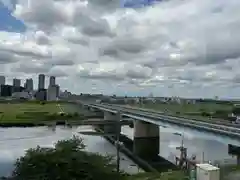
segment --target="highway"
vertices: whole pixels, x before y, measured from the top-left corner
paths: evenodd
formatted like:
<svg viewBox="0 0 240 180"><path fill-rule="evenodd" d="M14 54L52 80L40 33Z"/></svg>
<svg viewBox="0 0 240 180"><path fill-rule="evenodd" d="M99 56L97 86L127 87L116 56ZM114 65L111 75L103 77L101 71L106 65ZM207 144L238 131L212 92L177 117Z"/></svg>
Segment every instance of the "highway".
<svg viewBox="0 0 240 180"><path fill-rule="evenodd" d="M101 110L110 112L115 113L119 111L121 112L123 116L137 120L140 120L152 123L161 126L168 126L178 128L180 127L185 128L193 129L207 133L210 135L214 136L215 138L219 137L234 141L235 142L231 142L236 145L240 145L240 129L239 127L235 127L234 124L227 123L223 123L219 122L218 124L190 119L185 118L166 115L160 113L139 109L109 104L86 104L87 106Z"/></svg>

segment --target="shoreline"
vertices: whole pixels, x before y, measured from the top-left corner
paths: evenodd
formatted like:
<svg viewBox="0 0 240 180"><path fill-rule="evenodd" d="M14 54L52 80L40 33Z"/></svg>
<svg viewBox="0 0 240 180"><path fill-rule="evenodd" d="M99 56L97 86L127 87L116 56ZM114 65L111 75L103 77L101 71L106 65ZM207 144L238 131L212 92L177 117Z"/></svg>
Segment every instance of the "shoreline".
<svg viewBox="0 0 240 180"><path fill-rule="evenodd" d="M67 125L69 125L69 123L67 123L72 121L61 120L57 120L59 121L52 121L46 122L42 121L38 122L0 122L0 128L6 128L4 127L8 128L21 127L25 128L30 127L35 127L50 126Z"/></svg>

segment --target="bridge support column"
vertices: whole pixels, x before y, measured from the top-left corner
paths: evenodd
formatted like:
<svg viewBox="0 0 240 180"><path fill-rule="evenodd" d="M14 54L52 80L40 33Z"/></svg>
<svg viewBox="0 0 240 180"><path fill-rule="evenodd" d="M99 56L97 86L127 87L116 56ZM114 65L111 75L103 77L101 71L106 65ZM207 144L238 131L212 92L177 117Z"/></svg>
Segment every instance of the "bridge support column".
<svg viewBox="0 0 240 180"><path fill-rule="evenodd" d="M104 112L104 120L113 120L117 122L118 121L120 117L119 114L114 114L110 112ZM110 125L104 125L103 128L104 132L107 133L112 133L116 134L117 132L117 124L112 124Z"/></svg>
<svg viewBox="0 0 240 180"><path fill-rule="evenodd" d="M134 122L134 135L133 152L140 157L147 159L153 159L158 156L159 152L159 128L158 126L147 122L136 120Z"/></svg>

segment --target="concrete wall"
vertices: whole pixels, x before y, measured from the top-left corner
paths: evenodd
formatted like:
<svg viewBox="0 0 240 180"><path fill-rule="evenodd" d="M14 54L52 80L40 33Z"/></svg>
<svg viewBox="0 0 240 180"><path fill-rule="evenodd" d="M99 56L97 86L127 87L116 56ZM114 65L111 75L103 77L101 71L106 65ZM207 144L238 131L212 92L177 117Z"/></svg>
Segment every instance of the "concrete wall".
<svg viewBox="0 0 240 180"><path fill-rule="evenodd" d="M134 123L134 143L133 150L135 154L143 158L148 159L153 159L157 157L159 153L159 127L156 125L142 121L135 120Z"/></svg>
<svg viewBox="0 0 240 180"><path fill-rule="evenodd" d="M120 114L113 114L109 112L104 112L104 120L112 120L119 121L121 118ZM112 133L116 134L117 129L118 131L117 127L118 128L116 125L118 124L114 125L104 125L104 132L108 133Z"/></svg>

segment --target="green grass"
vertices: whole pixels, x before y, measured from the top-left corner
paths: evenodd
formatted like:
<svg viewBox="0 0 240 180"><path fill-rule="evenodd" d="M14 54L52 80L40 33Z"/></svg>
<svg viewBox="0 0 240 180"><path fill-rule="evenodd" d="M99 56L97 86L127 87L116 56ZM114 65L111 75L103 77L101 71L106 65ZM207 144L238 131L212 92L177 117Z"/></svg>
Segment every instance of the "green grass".
<svg viewBox="0 0 240 180"><path fill-rule="evenodd" d="M139 105L135 105L138 107L155 110L160 112L164 112L166 114L179 116L184 117L195 118L201 120L210 120L210 118L208 117L203 117L201 114L202 112L213 113L219 110L225 110L223 111L231 112L231 111L233 107L232 105L224 104L210 103L206 103L186 104L181 104L173 103L169 104L157 103L156 104L152 103L148 103L148 104Z"/></svg>
<svg viewBox="0 0 240 180"><path fill-rule="evenodd" d="M43 120L51 120L51 117L56 116L57 116L60 111L60 109L57 105L59 104L57 103L47 103L43 105L39 103L15 103L9 104L11 103L8 103L4 104L0 104L0 123L14 123L33 122L37 122ZM81 109L77 106L72 104L65 103L61 103L60 105L65 113L72 113L76 112L81 113Z"/></svg>

